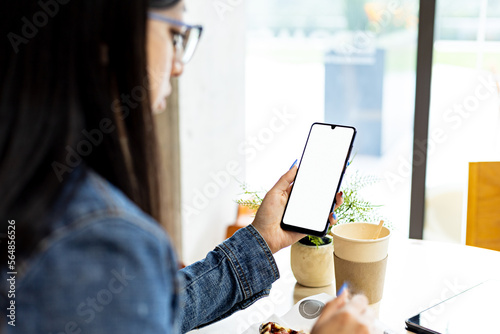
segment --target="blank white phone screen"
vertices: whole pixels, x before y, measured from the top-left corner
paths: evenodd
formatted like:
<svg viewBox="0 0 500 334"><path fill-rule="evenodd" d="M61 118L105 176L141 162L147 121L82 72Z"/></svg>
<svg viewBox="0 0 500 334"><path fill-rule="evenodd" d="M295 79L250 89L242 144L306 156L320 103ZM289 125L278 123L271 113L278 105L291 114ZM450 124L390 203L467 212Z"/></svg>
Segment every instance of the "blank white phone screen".
<svg viewBox="0 0 500 334"><path fill-rule="evenodd" d="M326 227L330 211L333 203L355 130L351 128L338 126L333 129L330 125L314 124L311 129L287 206L283 219L284 224L316 231L323 231Z"/></svg>

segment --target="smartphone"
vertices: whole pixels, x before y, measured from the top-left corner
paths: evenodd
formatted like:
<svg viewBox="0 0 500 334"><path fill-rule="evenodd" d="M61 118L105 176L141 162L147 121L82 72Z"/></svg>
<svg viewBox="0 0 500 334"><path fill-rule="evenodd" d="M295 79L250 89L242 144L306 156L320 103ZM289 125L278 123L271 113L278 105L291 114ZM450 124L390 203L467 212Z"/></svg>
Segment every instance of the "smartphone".
<svg viewBox="0 0 500 334"><path fill-rule="evenodd" d="M312 123L291 191L281 222L282 229L321 237L326 234L329 223L328 217L335 205L335 197L339 190L356 134L356 129L351 126L321 123Z"/></svg>

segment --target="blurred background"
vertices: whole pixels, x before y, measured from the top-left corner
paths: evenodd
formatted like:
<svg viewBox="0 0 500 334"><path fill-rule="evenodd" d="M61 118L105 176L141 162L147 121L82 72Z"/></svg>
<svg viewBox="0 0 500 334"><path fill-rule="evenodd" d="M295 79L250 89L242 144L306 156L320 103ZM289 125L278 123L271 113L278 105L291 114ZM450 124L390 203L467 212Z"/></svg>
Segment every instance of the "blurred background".
<svg viewBox="0 0 500 334"><path fill-rule="evenodd" d="M195 57L186 67L178 87L180 146L182 238L182 259L187 264L200 259L225 238L227 226L235 223L237 208L235 200L241 197L243 183L255 190L268 190L301 154L312 122L320 122L353 125L359 130L353 152L353 162L347 169L346 180L355 172L376 177L378 181L363 190L362 195L374 204L381 205L380 211L392 225L395 233L405 238L409 236L412 164L418 164L418 159L412 161L414 140L415 99L419 5L418 0L309 0L186 0L186 22L203 24L204 33ZM427 157L427 173L425 183L424 239L463 243L469 162L500 160L500 103L499 99L500 43L500 1L437 0L436 12L428 139L417 145Z"/></svg>

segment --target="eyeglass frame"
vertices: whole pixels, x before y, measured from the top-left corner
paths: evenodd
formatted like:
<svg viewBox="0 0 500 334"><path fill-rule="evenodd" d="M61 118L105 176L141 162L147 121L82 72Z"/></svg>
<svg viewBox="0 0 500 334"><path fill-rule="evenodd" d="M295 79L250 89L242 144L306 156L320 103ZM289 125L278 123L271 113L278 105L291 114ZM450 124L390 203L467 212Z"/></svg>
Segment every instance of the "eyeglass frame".
<svg viewBox="0 0 500 334"><path fill-rule="evenodd" d="M182 28L182 32L174 32L174 48L176 49L176 53L179 53L178 48L181 47L183 52L179 60L184 64L186 64L190 61L193 56L202 34L203 28L201 25L191 25L168 17L154 12L148 12L148 17L151 19L160 21L175 25ZM186 36L187 32L193 30L198 31L198 38L192 52L186 58L186 49L184 45L178 45L180 44L176 38L178 36L182 38L186 42L186 46L188 45L189 37L187 39Z"/></svg>

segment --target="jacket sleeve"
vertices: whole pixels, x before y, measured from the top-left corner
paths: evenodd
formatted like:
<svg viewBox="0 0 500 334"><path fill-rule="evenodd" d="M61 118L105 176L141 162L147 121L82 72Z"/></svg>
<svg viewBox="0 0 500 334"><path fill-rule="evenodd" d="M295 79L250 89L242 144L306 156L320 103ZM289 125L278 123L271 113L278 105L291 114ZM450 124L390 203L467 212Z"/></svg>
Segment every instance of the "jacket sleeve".
<svg viewBox="0 0 500 334"><path fill-rule="evenodd" d="M259 299L269 294L272 283L279 278L279 272L273 256L266 242L255 228L251 225L237 231L233 236L219 245L202 260L180 270L179 275L180 288L183 292L180 310L182 330L183 333L196 328L201 327L222 319L239 310L246 308Z"/></svg>

